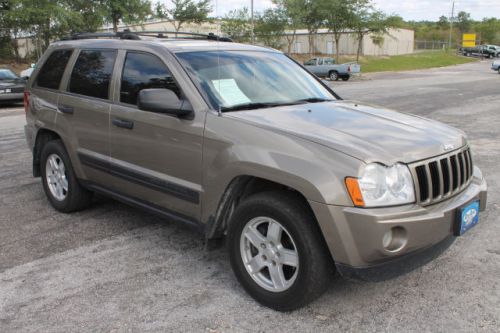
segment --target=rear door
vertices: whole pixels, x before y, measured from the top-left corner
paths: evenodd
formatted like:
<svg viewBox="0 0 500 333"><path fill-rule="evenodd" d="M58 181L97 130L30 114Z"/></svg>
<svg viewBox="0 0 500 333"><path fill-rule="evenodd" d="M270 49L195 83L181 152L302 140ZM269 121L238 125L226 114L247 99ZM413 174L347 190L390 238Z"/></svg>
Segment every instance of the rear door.
<svg viewBox="0 0 500 333"><path fill-rule="evenodd" d="M27 124L34 129L42 126L53 130L56 123L58 96L59 98L59 90L65 70L73 52L73 49L56 49L46 58L36 74L35 72L34 81L31 85L30 94L30 114L27 118Z"/></svg>
<svg viewBox="0 0 500 333"><path fill-rule="evenodd" d="M194 119L182 119L170 115L139 110L137 106L137 96L142 89L155 88L166 88L175 92L180 99L187 99L167 64L168 60L148 52L130 51L120 53L120 69L121 77L117 80L115 98L115 102L111 110L110 145L110 170L114 177L113 186L119 193L168 214L174 213L188 223L196 224L200 213L200 204L202 165L202 148L205 113L195 113Z"/></svg>
<svg viewBox="0 0 500 333"><path fill-rule="evenodd" d="M109 116L111 103L110 99L111 93L111 79L117 51L112 49L82 49L75 53L72 60L72 70L67 76L64 89L61 93L58 103L58 116L57 120L58 126L66 138L65 142L70 145L72 160L78 159L81 163L74 166L80 172L79 177L95 183L106 183L109 179L109 174L105 171L109 158Z"/></svg>

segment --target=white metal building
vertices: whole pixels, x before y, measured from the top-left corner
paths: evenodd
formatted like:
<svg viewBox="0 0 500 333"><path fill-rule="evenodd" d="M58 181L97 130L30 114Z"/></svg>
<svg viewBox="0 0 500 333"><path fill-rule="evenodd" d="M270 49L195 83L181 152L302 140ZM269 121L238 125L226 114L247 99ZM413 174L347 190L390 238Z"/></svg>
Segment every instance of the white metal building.
<svg viewBox="0 0 500 333"><path fill-rule="evenodd" d="M313 50L309 50L309 35L308 31L304 29L296 30L295 38L291 46L291 53L302 54L335 54L337 46L339 49L339 53L344 55L357 53L358 45L357 37L354 33L350 32L343 33L339 42L339 46L335 45L335 40L333 34L326 29L321 29L313 36ZM362 45L361 54L374 56L385 55L396 55L414 53L414 31L406 29L390 29L388 34L384 35L382 43L379 46L374 43L370 35L364 37ZM286 31L287 36L283 38L283 51L287 51L289 42L293 33L290 31Z"/></svg>

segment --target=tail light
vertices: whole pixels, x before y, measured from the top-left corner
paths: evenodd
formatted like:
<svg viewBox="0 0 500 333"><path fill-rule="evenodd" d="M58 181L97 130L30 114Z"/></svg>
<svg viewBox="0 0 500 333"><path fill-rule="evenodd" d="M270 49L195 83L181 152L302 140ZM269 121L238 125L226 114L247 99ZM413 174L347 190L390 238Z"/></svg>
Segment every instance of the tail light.
<svg viewBox="0 0 500 333"><path fill-rule="evenodd" d="M348 72L352 71L351 70L351 66L348 66Z"/></svg>
<svg viewBox="0 0 500 333"><path fill-rule="evenodd" d="M29 101L30 93L28 90L24 90L24 100L23 98L25 113L27 113L28 112L30 100Z"/></svg>

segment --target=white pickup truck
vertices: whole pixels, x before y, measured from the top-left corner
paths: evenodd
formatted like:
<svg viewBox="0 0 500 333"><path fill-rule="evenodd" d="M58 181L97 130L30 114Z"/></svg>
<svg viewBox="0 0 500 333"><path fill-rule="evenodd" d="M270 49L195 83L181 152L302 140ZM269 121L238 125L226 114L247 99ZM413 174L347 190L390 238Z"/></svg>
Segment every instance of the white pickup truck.
<svg viewBox="0 0 500 333"><path fill-rule="evenodd" d="M326 77L333 81L337 81L339 78L345 81L349 80L351 74L358 73L360 72L361 68L359 64L355 62L348 63L342 64L335 64L335 59L328 57L319 57L313 58L304 62L304 67L317 76L322 77Z"/></svg>

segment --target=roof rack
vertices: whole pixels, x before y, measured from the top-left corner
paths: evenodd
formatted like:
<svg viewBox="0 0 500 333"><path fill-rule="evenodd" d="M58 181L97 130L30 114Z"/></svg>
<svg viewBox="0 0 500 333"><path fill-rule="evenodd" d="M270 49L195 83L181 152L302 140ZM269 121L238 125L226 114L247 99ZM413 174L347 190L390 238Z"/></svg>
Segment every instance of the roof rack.
<svg viewBox="0 0 500 333"><path fill-rule="evenodd" d="M232 39L225 37L221 37L211 33L206 34L186 32L164 31L137 31L132 32L128 28L120 32L101 32L91 33L85 32L79 33L75 33L69 36L64 37L60 40L73 40L92 39L105 38L112 39L141 40L141 36L146 37L152 37L168 39L181 39L212 40L224 42L232 42Z"/></svg>

